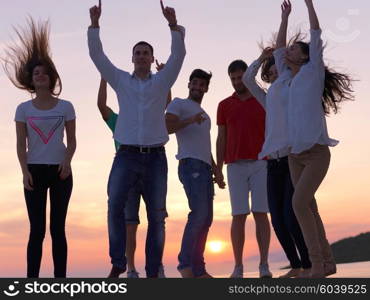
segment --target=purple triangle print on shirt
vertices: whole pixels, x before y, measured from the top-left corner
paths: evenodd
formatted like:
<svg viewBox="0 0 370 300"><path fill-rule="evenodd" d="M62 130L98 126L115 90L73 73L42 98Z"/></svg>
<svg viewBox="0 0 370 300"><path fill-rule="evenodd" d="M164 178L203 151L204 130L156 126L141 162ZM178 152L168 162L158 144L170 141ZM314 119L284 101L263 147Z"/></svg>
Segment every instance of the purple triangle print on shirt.
<svg viewBox="0 0 370 300"><path fill-rule="evenodd" d="M50 116L46 117L31 117L27 118L27 120L32 129L39 135L42 140L44 144L48 144L48 143L53 136L55 132L60 126L63 122L64 117L62 116Z"/></svg>

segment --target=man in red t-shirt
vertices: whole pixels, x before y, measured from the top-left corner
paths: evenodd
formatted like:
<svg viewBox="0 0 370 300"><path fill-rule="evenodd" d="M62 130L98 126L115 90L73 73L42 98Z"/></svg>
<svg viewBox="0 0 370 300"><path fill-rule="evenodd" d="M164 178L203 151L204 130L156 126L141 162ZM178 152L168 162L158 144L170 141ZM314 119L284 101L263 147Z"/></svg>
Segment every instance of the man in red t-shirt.
<svg viewBox="0 0 370 300"><path fill-rule="evenodd" d="M268 264L268 252L270 240L270 224L268 219L267 182L267 164L265 160L258 160L258 154L261 150L264 142L265 126L265 110L252 95L242 82L242 77L247 68L245 61L237 60L230 64L228 71L230 79L235 91L233 95L219 103L217 115L218 134L217 143L217 177L223 179L222 167L225 162L227 166L227 173L233 218L231 229L231 237L235 261L235 267L231 277L243 278L243 251L245 236L245 224L247 215L252 211L256 225L256 235L260 253L260 277L272 277ZM251 192L251 210L249 204L249 192Z"/></svg>

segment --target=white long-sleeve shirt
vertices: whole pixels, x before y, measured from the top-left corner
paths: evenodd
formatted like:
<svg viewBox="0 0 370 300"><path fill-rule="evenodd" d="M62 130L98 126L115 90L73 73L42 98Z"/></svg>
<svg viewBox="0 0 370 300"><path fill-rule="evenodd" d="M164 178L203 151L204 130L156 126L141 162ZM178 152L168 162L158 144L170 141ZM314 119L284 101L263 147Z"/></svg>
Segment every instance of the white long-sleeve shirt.
<svg viewBox="0 0 370 300"><path fill-rule="evenodd" d="M245 85L253 96L257 99L262 106L266 111L266 91L262 88L260 87L256 81L256 77L260 67L261 67L262 62L261 62L257 59L249 66L243 76L242 80Z"/></svg>
<svg viewBox="0 0 370 300"><path fill-rule="evenodd" d="M322 106L322 98L325 82L325 66L323 60L323 43L321 37L321 30L311 30L311 40L309 45L310 55L310 59L308 63L302 66L300 70L293 79L290 85L288 113L289 137L289 143L291 147L291 152L297 154L302 152L311 148L316 144L332 146L336 146L338 141L329 138L324 110Z"/></svg>
<svg viewBox="0 0 370 300"><path fill-rule="evenodd" d="M171 54L164 68L159 72L155 74L150 74L147 79L142 80L133 75L114 66L104 53L99 34L99 28L89 28L88 33L88 43L90 56L101 75L111 86L116 92L120 110L113 138L121 144L146 146L163 145L169 140L166 127L164 114L166 106L168 92L176 81L184 60L186 52L184 41L184 27L182 33L178 31L171 31L172 41L171 50Z"/></svg>
<svg viewBox="0 0 370 300"><path fill-rule="evenodd" d="M277 66L283 58L284 52L279 49L274 52L274 54L279 76L270 87L267 92L258 85L255 78L261 65L259 60L254 61L248 68L243 77L243 81L250 91L266 110L265 141L261 151L258 156L261 159L267 156L274 158L284 157L289 154L288 139L287 111L289 92L288 84L291 77L291 72L286 68L282 69Z"/></svg>

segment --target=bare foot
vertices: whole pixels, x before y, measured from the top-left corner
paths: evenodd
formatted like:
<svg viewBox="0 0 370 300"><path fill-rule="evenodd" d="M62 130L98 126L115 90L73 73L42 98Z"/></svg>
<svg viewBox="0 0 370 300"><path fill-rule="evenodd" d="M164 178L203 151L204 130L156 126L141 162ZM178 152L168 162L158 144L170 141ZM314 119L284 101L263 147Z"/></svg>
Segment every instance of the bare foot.
<svg viewBox="0 0 370 300"><path fill-rule="evenodd" d="M296 277L301 273L301 269L299 268L294 268L290 270L287 273L280 276L278 277L281 278L292 278Z"/></svg>
<svg viewBox="0 0 370 300"><path fill-rule="evenodd" d="M178 270L183 278L194 278L194 276L191 268L189 267L187 268L186 268Z"/></svg>
<svg viewBox="0 0 370 300"><path fill-rule="evenodd" d="M302 269L300 273L297 277L298 278L310 278L311 274L311 269Z"/></svg>

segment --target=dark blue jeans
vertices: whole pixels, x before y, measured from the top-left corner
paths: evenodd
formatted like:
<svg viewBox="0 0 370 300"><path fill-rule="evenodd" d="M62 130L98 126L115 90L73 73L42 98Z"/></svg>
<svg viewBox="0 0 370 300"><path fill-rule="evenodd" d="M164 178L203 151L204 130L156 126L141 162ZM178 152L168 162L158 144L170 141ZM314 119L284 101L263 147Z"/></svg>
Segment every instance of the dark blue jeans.
<svg viewBox="0 0 370 300"><path fill-rule="evenodd" d="M143 186L142 182L138 182L132 190L130 190L128 199L125 206L125 216L126 224L136 224L136 225L140 224L140 218L139 216L140 202L142 196L144 201L145 198L143 192Z"/></svg>
<svg viewBox="0 0 370 300"><path fill-rule="evenodd" d="M269 160L268 163L267 187L268 191L268 200L272 223L274 229L277 237L289 261L292 268L311 268L311 263L309 259L308 252L303 236L292 207L292 197L294 192L294 188L291 180L288 162L288 157L282 157L284 158ZM298 256L297 249L299 253L300 257Z"/></svg>
<svg viewBox="0 0 370 300"><path fill-rule="evenodd" d="M146 242L146 268L147 277L156 277L162 260L165 234L165 219L167 216L166 205L167 183L167 175L168 171L166 155L164 151L160 152L143 153L131 152L128 150L119 150L116 154L109 178L108 187L108 219L109 241L109 251L112 265L124 269L126 268L126 260L125 256L126 238L125 207L130 195L130 191L138 185L142 181L143 188L144 200L146 205L148 222L148 228Z"/></svg>
<svg viewBox="0 0 370 300"><path fill-rule="evenodd" d="M178 269L191 268L195 277L205 274L205 264L203 255L205 248L208 232L213 220L213 203L214 191L211 166L200 160L189 158L180 160L178 170L179 178L184 187L188 200L190 211L183 235L181 250L178 256L179 262Z"/></svg>

